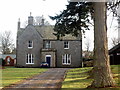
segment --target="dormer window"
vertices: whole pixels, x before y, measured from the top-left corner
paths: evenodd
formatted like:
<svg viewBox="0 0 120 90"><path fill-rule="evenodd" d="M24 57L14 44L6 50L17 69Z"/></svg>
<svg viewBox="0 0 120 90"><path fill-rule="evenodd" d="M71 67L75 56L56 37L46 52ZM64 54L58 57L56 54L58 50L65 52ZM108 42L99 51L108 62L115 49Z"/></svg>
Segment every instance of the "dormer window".
<svg viewBox="0 0 120 90"><path fill-rule="evenodd" d="M28 43L28 48L33 48L33 41L29 40Z"/></svg>
<svg viewBox="0 0 120 90"><path fill-rule="evenodd" d="M64 49L69 49L69 42L68 41L64 41Z"/></svg>
<svg viewBox="0 0 120 90"><path fill-rule="evenodd" d="M51 45L50 41L46 41L45 44L45 48L51 48Z"/></svg>

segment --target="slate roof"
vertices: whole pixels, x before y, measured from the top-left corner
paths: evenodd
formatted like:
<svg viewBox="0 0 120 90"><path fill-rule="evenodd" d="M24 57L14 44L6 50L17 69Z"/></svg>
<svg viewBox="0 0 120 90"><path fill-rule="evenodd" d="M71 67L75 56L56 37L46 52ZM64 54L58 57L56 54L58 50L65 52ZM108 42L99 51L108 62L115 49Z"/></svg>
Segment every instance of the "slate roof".
<svg viewBox="0 0 120 90"><path fill-rule="evenodd" d="M109 54L113 53L119 49L120 49L120 42L119 44L115 46L109 50Z"/></svg>
<svg viewBox="0 0 120 90"><path fill-rule="evenodd" d="M45 26L34 26L36 30L37 30L40 35L40 37L41 35L43 39L45 39L50 40L48 39L53 40L57 40L57 37L53 34L54 32L53 28L55 27L52 25L47 26L43 25ZM66 36L62 37L62 40L80 40L80 38L76 37L73 36L69 34L70 35L64 35ZM21 28L20 27L20 31L19 29L17 34L18 36L18 37L23 33L25 29Z"/></svg>

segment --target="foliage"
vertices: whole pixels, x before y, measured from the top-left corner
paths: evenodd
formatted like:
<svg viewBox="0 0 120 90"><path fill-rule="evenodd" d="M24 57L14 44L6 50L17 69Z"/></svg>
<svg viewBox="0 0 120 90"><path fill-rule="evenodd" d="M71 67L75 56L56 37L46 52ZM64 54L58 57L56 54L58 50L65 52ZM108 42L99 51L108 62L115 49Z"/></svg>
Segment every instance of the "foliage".
<svg viewBox="0 0 120 90"><path fill-rule="evenodd" d="M67 72L66 77L63 83L62 84L62 88L74 88L75 90L75 88L84 90L85 89L89 90L87 87L92 84L90 83L94 80L91 78L89 78L89 71L93 68L91 67L88 67L84 68L79 68L71 69ZM120 87L120 79L119 81L120 72L118 72L118 70L120 67L120 65L112 65L111 67L114 79L116 81L117 85L115 89L115 90ZM108 88L104 90L109 90L109 88ZM89 89L92 90L94 89Z"/></svg>
<svg viewBox="0 0 120 90"><path fill-rule="evenodd" d="M11 31L4 31L0 36L0 42L2 45L2 52L3 54L7 54L11 53L11 49L12 50L14 46L13 41L11 37L13 37L10 35L12 35Z"/></svg>
<svg viewBox="0 0 120 90"><path fill-rule="evenodd" d="M48 69L38 68L19 68L9 67L5 67L5 69L3 69L2 74L2 83L3 87L7 86L11 84L13 84L21 80L32 77L32 76L43 72L47 70Z"/></svg>
<svg viewBox="0 0 120 90"><path fill-rule="evenodd" d="M113 13L113 16L118 16L117 10L118 10L120 4L120 0L114 0L112 1L107 3L107 9Z"/></svg>
<svg viewBox="0 0 120 90"><path fill-rule="evenodd" d="M89 30L89 26L91 23L91 19L94 20L92 19L94 19L94 15L93 2L89 2L85 1L87 2L69 2L68 6L67 4L66 6L67 6L66 10L64 10L59 14L58 14L55 16L51 16L49 17L53 20L56 20L56 23L54 27L54 31L57 32L53 34L56 35L58 39L63 36L65 36L65 34L71 34L75 36L78 36L80 30L83 30L83 33L85 32L84 30ZM115 0L117 1L113 1L106 3L107 7L107 9L113 13L113 16L116 16L117 14L117 10L120 3L120 0ZM91 18L90 20L90 16Z"/></svg>
<svg viewBox="0 0 120 90"><path fill-rule="evenodd" d="M62 12L61 14L54 17L50 17L54 20L56 20L56 23L54 29L57 33L55 34L58 38L65 35L66 34L71 34L75 36L77 36L78 35L80 30L83 30L84 27L87 31L89 28L87 24L87 23L91 22L90 21L89 17L91 13L91 15L94 21L94 38L95 36L94 44L95 48L94 50L95 54L94 55L95 59L94 66L94 70L96 70L94 74L94 80L91 86L94 87L103 87L114 86L113 78L112 78L109 66L109 62L107 46L107 38L106 17L107 17L106 12L106 7L107 3L103 2L93 2L95 3L89 2L70 2L68 6L67 4L67 9ZM115 6L112 2L111 4L107 6L110 6L109 9L111 9L115 15L115 11L113 11L113 9ZM104 67L108 66L107 67L107 68ZM100 38L101 36L101 40ZM105 63L106 62L108 63ZM113 5L113 7L112 6Z"/></svg>
<svg viewBox="0 0 120 90"><path fill-rule="evenodd" d="M62 14L58 15L57 15L53 17L51 16L49 17L53 20L56 20L56 25L55 23L54 31L57 33L53 33L58 37L58 39L63 36L65 36L65 34L72 34L74 36L78 36L78 35L81 29L82 30L89 30L88 25L89 27L88 23L90 23L89 17L91 12L91 14L93 13L92 4L91 2L70 2L68 6L67 4L67 9L60 13Z"/></svg>

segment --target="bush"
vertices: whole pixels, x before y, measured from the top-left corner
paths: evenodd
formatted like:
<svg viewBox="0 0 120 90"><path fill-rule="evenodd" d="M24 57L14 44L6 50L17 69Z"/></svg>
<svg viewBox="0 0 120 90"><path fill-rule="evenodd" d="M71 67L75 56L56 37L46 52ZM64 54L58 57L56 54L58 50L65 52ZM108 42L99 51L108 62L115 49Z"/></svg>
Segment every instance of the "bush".
<svg viewBox="0 0 120 90"><path fill-rule="evenodd" d="M2 58L0 58L0 65L4 66L5 64L5 60Z"/></svg>

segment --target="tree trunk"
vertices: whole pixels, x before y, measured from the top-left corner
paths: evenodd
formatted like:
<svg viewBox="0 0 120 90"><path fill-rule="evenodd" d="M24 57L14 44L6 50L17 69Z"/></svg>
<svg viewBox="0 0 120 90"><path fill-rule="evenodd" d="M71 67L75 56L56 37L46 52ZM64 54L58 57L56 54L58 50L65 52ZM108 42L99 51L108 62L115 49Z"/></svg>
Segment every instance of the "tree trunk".
<svg viewBox="0 0 120 90"><path fill-rule="evenodd" d="M95 54L94 58L95 56L94 60L95 58L94 63L94 80L91 86L94 87L98 87L96 88L103 87L110 87L115 85L114 82L111 71L110 66L108 52L107 34L106 18L107 17L106 14L106 3L104 2L94 2L94 50L95 48L94 53Z"/></svg>

